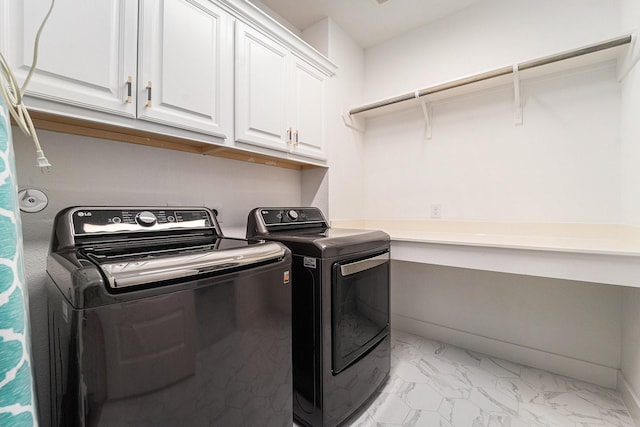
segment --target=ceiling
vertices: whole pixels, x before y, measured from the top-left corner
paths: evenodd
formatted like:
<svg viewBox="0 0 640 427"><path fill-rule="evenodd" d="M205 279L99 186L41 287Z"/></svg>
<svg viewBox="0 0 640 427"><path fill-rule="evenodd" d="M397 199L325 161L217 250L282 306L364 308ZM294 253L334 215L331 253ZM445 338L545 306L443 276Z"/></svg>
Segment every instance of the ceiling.
<svg viewBox="0 0 640 427"><path fill-rule="evenodd" d="M481 0L257 0L252 2L259 7L264 5L285 19L295 27L301 31L305 29L326 17L330 17L358 43L361 47L366 48L374 46L384 41L460 10Z"/></svg>

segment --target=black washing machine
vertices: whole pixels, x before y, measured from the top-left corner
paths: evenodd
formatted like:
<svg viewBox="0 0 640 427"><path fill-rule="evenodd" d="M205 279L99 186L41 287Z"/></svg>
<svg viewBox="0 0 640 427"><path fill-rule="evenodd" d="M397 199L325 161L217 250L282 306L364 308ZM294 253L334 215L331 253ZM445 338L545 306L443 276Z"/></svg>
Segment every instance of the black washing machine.
<svg viewBox="0 0 640 427"><path fill-rule="evenodd" d="M281 242L292 251L292 282L294 419L305 426L326 427L345 424L363 409L388 378L390 365L389 291L390 240L386 232L330 228L319 208L297 207L293 208L256 208L249 213L246 237Z"/></svg>
<svg viewBox="0 0 640 427"><path fill-rule="evenodd" d="M205 208L74 207L60 212L56 217L47 268L50 279L48 304L51 383L51 426L67 427L252 426L265 425L291 427L292 413L290 250L276 242L224 238L213 213Z"/></svg>

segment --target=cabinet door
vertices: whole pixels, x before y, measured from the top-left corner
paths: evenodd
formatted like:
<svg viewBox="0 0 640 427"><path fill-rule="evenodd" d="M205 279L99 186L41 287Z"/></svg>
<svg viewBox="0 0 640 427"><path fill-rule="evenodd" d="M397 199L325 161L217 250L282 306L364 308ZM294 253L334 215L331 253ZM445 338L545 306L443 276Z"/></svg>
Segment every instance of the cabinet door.
<svg viewBox="0 0 640 427"><path fill-rule="evenodd" d="M325 80L322 74L312 66L297 58L294 68L292 103L292 120L294 132L294 140L292 152L299 155L318 158L325 158L324 148L325 108L324 86Z"/></svg>
<svg viewBox="0 0 640 427"><path fill-rule="evenodd" d="M242 23L236 22L236 140L243 142L286 151L289 149L290 135L287 113L288 95L288 78L290 73L289 62L289 52L282 46Z"/></svg>
<svg viewBox="0 0 640 427"><path fill-rule="evenodd" d="M233 35L229 16L222 10L207 0L141 0L140 41L138 80L138 118L219 136L223 138L228 137L232 124Z"/></svg>
<svg viewBox="0 0 640 427"><path fill-rule="evenodd" d="M135 103L127 103L127 81L129 77L135 79L137 43L137 20L138 2L130 0L94 1L77 0L58 0L41 35L37 67L28 87L27 94L35 97L125 116L135 117ZM22 1L0 0L0 46L20 85L24 81L32 63L35 34L50 5L50 0L26 0Z"/></svg>

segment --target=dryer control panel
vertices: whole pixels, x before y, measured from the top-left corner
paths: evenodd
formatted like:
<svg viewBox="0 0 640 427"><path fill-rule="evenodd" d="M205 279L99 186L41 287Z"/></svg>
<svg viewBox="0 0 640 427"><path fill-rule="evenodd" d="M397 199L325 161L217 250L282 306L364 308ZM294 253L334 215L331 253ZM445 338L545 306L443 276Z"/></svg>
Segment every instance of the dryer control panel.
<svg viewBox="0 0 640 427"><path fill-rule="evenodd" d="M247 225L247 236L254 237L264 236L267 233L286 230L292 231L298 229L322 228L324 229L329 228L329 224L319 208L313 207L262 207L252 209L248 216Z"/></svg>
<svg viewBox="0 0 640 427"><path fill-rule="evenodd" d="M296 225L316 223L320 226L327 226L327 222L322 213L318 208L310 207L302 207L298 208L263 208L259 210L263 222L267 227L271 225L278 225L289 224Z"/></svg>

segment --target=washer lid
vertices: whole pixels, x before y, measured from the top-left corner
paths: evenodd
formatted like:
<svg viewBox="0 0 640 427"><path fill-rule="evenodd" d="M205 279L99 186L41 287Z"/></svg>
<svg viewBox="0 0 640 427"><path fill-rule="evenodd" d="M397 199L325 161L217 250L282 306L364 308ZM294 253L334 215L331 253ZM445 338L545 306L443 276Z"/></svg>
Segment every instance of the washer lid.
<svg viewBox="0 0 640 427"><path fill-rule="evenodd" d="M242 269L274 260L282 259L285 255L285 249L276 243L259 241L249 241L240 239L218 238L214 248L209 245L169 252L152 252L128 253L121 255L99 255L94 252L89 252L84 255L100 268L110 287L114 289L121 289L134 286L145 285L177 279L183 279L188 280L193 277L230 270Z"/></svg>

